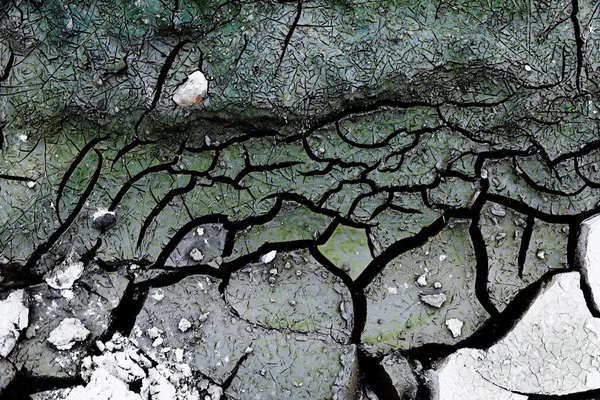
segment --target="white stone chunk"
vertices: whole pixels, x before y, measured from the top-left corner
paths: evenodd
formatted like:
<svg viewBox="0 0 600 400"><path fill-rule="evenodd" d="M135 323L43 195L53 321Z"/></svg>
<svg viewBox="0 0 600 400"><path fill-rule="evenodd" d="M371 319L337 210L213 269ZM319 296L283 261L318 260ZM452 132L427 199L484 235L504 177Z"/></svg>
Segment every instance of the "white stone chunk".
<svg viewBox="0 0 600 400"><path fill-rule="evenodd" d="M441 308L441 307L446 300L447 298L445 294L443 293L438 293L440 294L425 295L421 295L420 298L424 303L436 308Z"/></svg>
<svg viewBox="0 0 600 400"><path fill-rule="evenodd" d="M274 249L266 254L261 256L260 259L261 262L266 264L269 263L274 260L275 257L277 253Z"/></svg>
<svg viewBox="0 0 600 400"><path fill-rule="evenodd" d="M111 375L105 370L100 368L93 373L89 382L85 387L79 386L72 390L65 400L80 400L84 399L89 400L108 400L112 399L127 400L141 400L140 395L133 392L129 391L128 386L122 381Z"/></svg>
<svg viewBox="0 0 600 400"><path fill-rule="evenodd" d="M173 100L179 107L186 107L201 103L208 95L208 82L204 74L200 71L196 71L189 75L187 81L178 88L173 96Z"/></svg>
<svg viewBox="0 0 600 400"><path fill-rule="evenodd" d="M50 334L48 341L60 350L67 350L72 348L75 343L85 340L90 333L79 319L71 318L65 318L60 323Z"/></svg>
<svg viewBox="0 0 600 400"><path fill-rule="evenodd" d="M55 289L67 289L71 288L76 280L80 278L83 272L84 268L83 262L79 261L79 257L74 253L69 256L60 264L55 268L44 275L44 279L48 285Z"/></svg>
<svg viewBox="0 0 600 400"><path fill-rule="evenodd" d="M185 332L189 329L190 329L192 325L190 321L184 318L182 318L179 322L178 327L181 332Z"/></svg>
<svg viewBox="0 0 600 400"><path fill-rule="evenodd" d="M451 319L447 320L446 319L445 324L452 334L454 338L460 337L462 333L462 328L464 324L461 320L454 318Z"/></svg>
<svg viewBox="0 0 600 400"><path fill-rule="evenodd" d="M29 309L24 305L25 295L24 289L13 291L4 301L0 301L0 357L6 357L12 350L16 344L19 336L19 331L25 329L28 325Z"/></svg>

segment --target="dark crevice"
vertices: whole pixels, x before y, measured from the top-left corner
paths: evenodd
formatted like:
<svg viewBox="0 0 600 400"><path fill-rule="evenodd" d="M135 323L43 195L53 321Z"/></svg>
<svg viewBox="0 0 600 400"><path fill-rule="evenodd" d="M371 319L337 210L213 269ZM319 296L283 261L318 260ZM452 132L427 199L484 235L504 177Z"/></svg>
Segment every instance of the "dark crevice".
<svg viewBox="0 0 600 400"><path fill-rule="evenodd" d="M341 279L351 294L354 317L351 338L351 343L357 344L357 345L361 343L361 337L366 323L367 311L367 301L363 290L344 272L323 255L316 246L309 248L310 253L313 257L319 263L332 274Z"/></svg>
<svg viewBox="0 0 600 400"><path fill-rule="evenodd" d="M600 399L600 389L591 390L564 395L531 395L527 398L530 400L595 400Z"/></svg>
<svg viewBox="0 0 600 400"><path fill-rule="evenodd" d="M85 145L80 151L77 157L73 161L63 175L61 180L57 189L57 193L55 203L55 212L57 216L58 221L62 224L62 220L60 216L60 201L62 197L65 188L67 184L69 179L79 165L83 160L88 153L95 145L104 140L108 138L106 136L94 139Z"/></svg>
<svg viewBox="0 0 600 400"><path fill-rule="evenodd" d="M118 306L112 310L110 323L105 332L100 336L100 340L103 342L110 340L115 333L119 333L126 337L128 337L132 330L137 317L145 302L148 292L147 288L141 289L140 286L130 282L127 287Z"/></svg>
<svg viewBox="0 0 600 400"><path fill-rule="evenodd" d="M399 240L386 248L378 257L374 258L355 281L358 288L366 288L372 281L385 267L385 266L395 258L404 253L420 246L427 242L427 240L441 231L447 224L445 216L442 216L435 221L430 225L423 228L416 234L410 237Z"/></svg>
<svg viewBox="0 0 600 400"><path fill-rule="evenodd" d="M230 387L239 370L239 369L244 362L244 361L252 354L248 352L241 356L241 357L236 363L236 364L229 375L223 382L221 386L224 392ZM227 396L223 395L222 398L223 400L227 399ZM250 344L250 349L252 346L252 344Z"/></svg>
<svg viewBox="0 0 600 400"><path fill-rule="evenodd" d="M30 394L49 390L53 390L72 387L86 384L80 376L70 377L40 377L34 376L28 371L23 369L18 371L15 377L8 385L2 393L2 399L19 400L30 400Z"/></svg>
<svg viewBox="0 0 600 400"><path fill-rule="evenodd" d="M381 363L383 357L378 357L370 355L359 349L358 357L361 387L370 388L377 396L379 400L403 400L396 389L391 378Z"/></svg>
<svg viewBox="0 0 600 400"><path fill-rule="evenodd" d="M584 41L582 36L581 29L578 17L579 9L579 4L578 0L571 0L572 7L572 11L570 15L571 20L573 25L576 47L577 68L576 69L576 83L577 91L581 94L581 78L582 72L584 65L584 54L583 56Z"/></svg>
<svg viewBox="0 0 600 400"><path fill-rule="evenodd" d="M529 215L526 220L525 226L522 235L518 257L518 274L519 278L523 278L523 273L527 255L529 248L534 226L535 220L533 216Z"/></svg>
<svg viewBox="0 0 600 400"><path fill-rule="evenodd" d="M93 149L98 159L98 164L95 171L88 184L84 192L70 214L54 233L43 243L38 246L31 255L24 267L26 271L31 270L33 267L47 251L51 249L60 238L68 229L78 216L80 212L83 208L88 198L94 190L102 169L103 159L101 154L95 149Z"/></svg>
<svg viewBox="0 0 600 400"><path fill-rule="evenodd" d="M274 77L276 77L287 51L287 48L290 42L296 28L301 17L302 9L302 0L298 0L297 7L296 15L292 23L284 40L284 44L283 45L281 54L279 58L278 63L275 69Z"/></svg>

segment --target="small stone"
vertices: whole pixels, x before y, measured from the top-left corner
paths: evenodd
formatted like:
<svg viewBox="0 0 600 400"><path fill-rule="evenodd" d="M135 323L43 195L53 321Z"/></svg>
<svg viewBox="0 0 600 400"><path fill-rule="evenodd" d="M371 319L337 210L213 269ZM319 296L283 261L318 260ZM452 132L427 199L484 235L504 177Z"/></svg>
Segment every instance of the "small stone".
<svg viewBox="0 0 600 400"><path fill-rule="evenodd" d="M36 181L27 181L26 186L27 184L27 187L31 189L35 187L37 183Z"/></svg>
<svg viewBox="0 0 600 400"><path fill-rule="evenodd" d="M253 352L253 348L249 346L245 349L245 354L249 354Z"/></svg>
<svg viewBox="0 0 600 400"><path fill-rule="evenodd" d="M419 276L416 282L417 284L418 285L423 287L427 285L426 274L421 274L423 275Z"/></svg>
<svg viewBox="0 0 600 400"><path fill-rule="evenodd" d="M164 297L164 291L161 289L157 289L159 290L154 291L150 296L156 301L158 302L162 300Z"/></svg>
<svg viewBox="0 0 600 400"><path fill-rule="evenodd" d="M288 270L291 269L291 265L290 262L286 262L284 266L284 269Z"/></svg>
<svg viewBox="0 0 600 400"><path fill-rule="evenodd" d="M173 100L179 107L186 107L201 103L208 95L208 82L204 74L200 71L196 71L189 75L186 82L178 88L173 96Z"/></svg>
<svg viewBox="0 0 600 400"><path fill-rule="evenodd" d="M297 277L301 277L302 275L302 271L300 270L296 270L295 274Z"/></svg>
<svg viewBox="0 0 600 400"><path fill-rule="evenodd" d="M151 327L153 328L148 329L147 333L148 335L151 339L155 339L162 335L163 333L163 331L156 327Z"/></svg>
<svg viewBox="0 0 600 400"><path fill-rule="evenodd" d="M95 229L99 230L103 230L110 226L116 222L116 216L115 212L104 209L98 209L93 215L92 220L93 218L93 225Z"/></svg>
<svg viewBox="0 0 600 400"><path fill-rule="evenodd" d="M482 169L480 175L481 178L483 179L487 179L488 177L488 171L486 169Z"/></svg>
<svg viewBox="0 0 600 400"><path fill-rule="evenodd" d="M105 348L106 348L103 342L99 341L99 340L95 342L96 346L100 352L104 352Z"/></svg>
<svg viewBox="0 0 600 400"><path fill-rule="evenodd" d="M201 314L198 319L199 322L204 322L208 319L209 313L210 312L206 312L202 314Z"/></svg>
<svg viewBox="0 0 600 400"><path fill-rule="evenodd" d="M461 336L462 332L462 328L464 324L461 320L453 318L445 321L445 324L452 334L454 338Z"/></svg>
<svg viewBox="0 0 600 400"><path fill-rule="evenodd" d="M275 284L277 280L275 276L269 276L268 280L269 284L273 285Z"/></svg>
<svg viewBox="0 0 600 400"><path fill-rule="evenodd" d="M532 67L530 65L526 64L524 67L525 71L530 72L532 71Z"/></svg>
<svg viewBox="0 0 600 400"><path fill-rule="evenodd" d="M29 322L29 311L25 304L25 293L22 288L11 293L4 301L0 301L0 357L6 357L12 350L16 344L19 337L19 332L27 327Z"/></svg>
<svg viewBox="0 0 600 400"><path fill-rule="evenodd" d="M189 329L190 329L192 325L190 321L184 318L182 318L179 322L178 327L181 332L185 332Z"/></svg>
<svg viewBox="0 0 600 400"><path fill-rule="evenodd" d="M155 347L155 348L159 346L163 343L163 339L159 337L160 338L157 338L153 341L152 346Z"/></svg>
<svg viewBox="0 0 600 400"><path fill-rule="evenodd" d="M204 228L200 227L199 226L196 230L196 234L199 236L203 236L204 234Z"/></svg>
<svg viewBox="0 0 600 400"><path fill-rule="evenodd" d="M433 286L435 287L433 288L440 289L442 288L442 286L440 282L434 282Z"/></svg>
<svg viewBox="0 0 600 400"><path fill-rule="evenodd" d="M274 260L275 257L277 253L274 249L266 254L261 256L260 259L261 262L266 264L269 263Z"/></svg>
<svg viewBox="0 0 600 400"><path fill-rule="evenodd" d="M441 308L441 307L446 300L447 298L445 294L443 293L439 293L441 294L423 295L419 296L424 303L436 308Z"/></svg>
<svg viewBox="0 0 600 400"><path fill-rule="evenodd" d="M274 276L276 276L278 272L276 268L274 268L270 270L269 273Z"/></svg>
<svg viewBox="0 0 600 400"><path fill-rule="evenodd" d="M204 256L201 252L201 251L196 248L193 248L190 252L189 254L192 259L193 260L197 262L202 261L204 257Z"/></svg>
<svg viewBox="0 0 600 400"><path fill-rule="evenodd" d="M443 261L447 259L447 255L442 254L442 255L439 256L439 261Z"/></svg>
<svg viewBox="0 0 600 400"><path fill-rule="evenodd" d="M536 256L540 259L545 259L545 251L541 250L537 250L539 251L536 254Z"/></svg>
<svg viewBox="0 0 600 400"><path fill-rule="evenodd" d="M396 295L398 294L398 289L395 287L388 287L387 290L389 294Z"/></svg>
<svg viewBox="0 0 600 400"><path fill-rule="evenodd" d="M207 134L205 137L205 142L206 146L211 146L211 140Z"/></svg>

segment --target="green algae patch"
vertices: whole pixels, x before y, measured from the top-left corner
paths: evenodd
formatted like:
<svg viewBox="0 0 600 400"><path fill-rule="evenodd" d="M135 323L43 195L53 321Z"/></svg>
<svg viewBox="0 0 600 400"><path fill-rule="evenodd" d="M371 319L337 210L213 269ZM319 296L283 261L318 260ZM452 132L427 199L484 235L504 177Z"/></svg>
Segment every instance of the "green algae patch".
<svg viewBox="0 0 600 400"><path fill-rule="evenodd" d="M319 246L319 250L335 265L349 274L352 279L356 279L373 259L368 244L368 239L366 233L363 229L359 229L343 225L339 225L325 245Z"/></svg>

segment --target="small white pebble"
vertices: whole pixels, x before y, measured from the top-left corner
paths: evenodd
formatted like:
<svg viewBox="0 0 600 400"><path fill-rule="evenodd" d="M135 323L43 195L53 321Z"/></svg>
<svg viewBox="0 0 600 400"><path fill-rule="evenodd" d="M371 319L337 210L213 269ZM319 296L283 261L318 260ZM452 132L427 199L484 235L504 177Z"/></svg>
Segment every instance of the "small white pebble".
<svg viewBox="0 0 600 400"><path fill-rule="evenodd" d="M426 274L423 274L419 276L416 282L419 286L423 286L423 287L427 285Z"/></svg>

